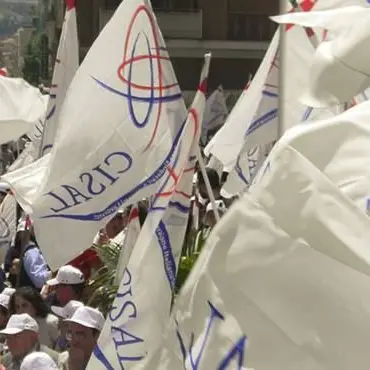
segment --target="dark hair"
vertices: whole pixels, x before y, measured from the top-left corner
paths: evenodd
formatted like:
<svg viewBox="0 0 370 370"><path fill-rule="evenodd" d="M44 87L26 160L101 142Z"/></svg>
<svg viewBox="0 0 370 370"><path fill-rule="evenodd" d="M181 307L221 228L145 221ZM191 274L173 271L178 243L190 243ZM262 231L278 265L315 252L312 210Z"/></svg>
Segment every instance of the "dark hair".
<svg viewBox="0 0 370 370"><path fill-rule="evenodd" d="M8 316L8 309L5 307L0 305L0 310L3 316Z"/></svg>
<svg viewBox="0 0 370 370"><path fill-rule="evenodd" d="M138 215L140 226L144 226L143 225L146 219L147 215L148 212L147 207L145 203L141 201L139 201L138 204Z"/></svg>
<svg viewBox="0 0 370 370"><path fill-rule="evenodd" d="M216 170L212 168L206 168L206 172L212 189L219 189L220 187L220 179L218 174ZM203 185L205 183L203 175L201 171L199 171L197 175L199 185Z"/></svg>
<svg viewBox="0 0 370 370"><path fill-rule="evenodd" d="M44 318L48 315L49 311L47 306L40 294L33 288L29 286L25 286L17 289L10 299L9 304L9 311L10 315L14 314L16 313L15 306L15 298L20 297L25 300L29 302L34 308L36 312L36 317L40 317Z"/></svg>

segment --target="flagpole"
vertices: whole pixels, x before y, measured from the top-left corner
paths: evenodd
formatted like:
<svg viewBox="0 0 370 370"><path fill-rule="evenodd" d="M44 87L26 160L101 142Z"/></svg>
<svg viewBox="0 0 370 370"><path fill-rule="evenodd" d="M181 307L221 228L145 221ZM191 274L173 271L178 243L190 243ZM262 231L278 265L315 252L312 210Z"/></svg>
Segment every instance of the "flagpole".
<svg viewBox="0 0 370 370"><path fill-rule="evenodd" d="M196 154L197 158L201 172L202 173L205 184L211 204L212 204L214 214L217 222L220 220L220 216L217 208L216 203L212 189L209 180L206 170L204 161L201 153L199 144L197 145Z"/></svg>
<svg viewBox="0 0 370 370"><path fill-rule="evenodd" d="M279 47L278 45L280 63L279 64L280 68L279 69L279 83L278 114L278 138L279 140L284 133L284 75L284 69L285 63L284 59L285 53L284 54L285 44L285 30L283 25L280 25L279 28L280 37L279 38ZM284 14L286 12L286 8L285 4L286 0L280 0L280 14Z"/></svg>

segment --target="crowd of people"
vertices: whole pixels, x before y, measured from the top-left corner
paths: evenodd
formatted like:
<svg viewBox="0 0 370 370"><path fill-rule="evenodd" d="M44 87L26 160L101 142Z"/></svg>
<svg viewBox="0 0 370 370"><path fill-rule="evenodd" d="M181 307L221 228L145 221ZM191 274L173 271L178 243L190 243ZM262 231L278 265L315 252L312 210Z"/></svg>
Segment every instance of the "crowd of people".
<svg viewBox="0 0 370 370"><path fill-rule="evenodd" d="M113 243L123 246L125 237L129 223L131 207L118 212L97 235L90 248L55 272L51 271L37 243L31 219L18 209L19 218L15 237L7 249L4 262L0 270L0 355L0 370L54 369L73 370L85 369L106 319L99 310L86 305L89 292L87 283L91 277L99 273L104 266L95 246ZM215 201L211 203L203 175L199 170L194 177L194 185L192 201L192 211L189 218L189 225L184 245L189 234L194 235L190 250L183 250L184 254L199 252L209 232L217 222L214 212L214 204L221 216L225 213L228 203L220 194L223 178L213 168L205 168ZM140 225L144 223L148 210L148 202L143 201L138 204ZM0 206L9 189L3 184L0 188Z"/></svg>

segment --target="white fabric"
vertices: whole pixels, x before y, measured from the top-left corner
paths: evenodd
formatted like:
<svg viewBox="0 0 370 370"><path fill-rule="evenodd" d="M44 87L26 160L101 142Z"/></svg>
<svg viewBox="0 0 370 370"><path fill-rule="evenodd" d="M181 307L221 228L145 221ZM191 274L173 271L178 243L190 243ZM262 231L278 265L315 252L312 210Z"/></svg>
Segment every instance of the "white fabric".
<svg viewBox="0 0 370 370"><path fill-rule="evenodd" d="M201 140L203 144L207 144L208 132L222 126L227 118L229 112L226 103L224 92L221 84L209 97L206 102L206 105L202 125L202 129Z"/></svg>
<svg viewBox="0 0 370 370"><path fill-rule="evenodd" d="M85 305L83 303L79 301L71 300L71 301L67 303L64 307L55 306L51 306L51 311L57 316L62 318L67 319L71 318L78 308L79 308Z"/></svg>
<svg viewBox="0 0 370 370"><path fill-rule="evenodd" d="M12 294L17 290L13 288L6 287L1 294L6 295L10 296L8 297L12 296Z"/></svg>
<svg viewBox="0 0 370 370"><path fill-rule="evenodd" d="M119 285L123 277L126 267L138 238L141 230L141 226L139 220L138 206L136 205L132 207L130 212L129 219L127 227L125 231L125 236L120 254L116 272L115 279L115 284Z"/></svg>
<svg viewBox="0 0 370 370"><path fill-rule="evenodd" d="M79 324L86 327L95 329L101 331L104 325L105 320L103 315L99 310L86 306L81 306L73 313L72 317L64 320L67 322L71 322Z"/></svg>
<svg viewBox="0 0 370 370"><path fill-rule="evenodd" d="M54 286L60 284L74 285L84 283L85 279L83 274L79 269L74 267L70 265L65 265L60 268L57 273L56 277L52 279L47 281L47 285L52 286Z"/></svg>
<svg viewBox="0 0 370 370"><path fill-rule="evenodd" d="M26 330L31 331L38 333L39 331L39 327L36 321L29 315L25 313L23 314L14 314L10 317L5 329L1 330L0 333L3 334L10 335L17 334L21 332Z"/></svg>
<svg viewBox="0 0 370 370"><path fill-rule="evenodd" d="M13 195L7 194L0 205L0 263L3 263L5 255L7 251L15 237L16 232L17 214L17 204L15 199Z"/></svg>
<svg viewBox="0 0 370 370"><path fill-rule="evenodd" d="M51 357L47 354L43 352L33 352L29 354L23 359L19 370L57 370L58 368L56 364Z"/></svg>
<svg viewBox="0 0 370 370"><path fill-rule="evenodd" d="M271 154L271 163L260 180L241 200L237 201L213 230L180 294L176 299L170 324L164 337L163 350L152 361L161 361L158 370L193 369L195 363L198 370L252 367L259 370L334 370L365 369L368 365L368 343L370 339L370 299L368 293L370 286L370 252L368 245L370 234L370 222L367 216L350 201L318 170L305 158L290 147L285 146Z"/></svg>
<svg viewBox="0 0 370 370"><path fill-rule="evenodd" d="M184 128L186 116L186 108L162 37L157 27L155 16L145 0L129 0L122 2L89 51L71 84L59 115L58 131L52 151L33 164L3 177L13 186L18 201L26 212L33 215L35 234L41 249L51 268L55 269L71 260L89 247L97 231L105 225L117 210L155 193L165 180L168 166L173 167L176 147ZM148 55L148 41L151 55L156 52L159 57L150 60L130 61L131 55ZM152 75L150 71L150 63L154 63ZM126 53L122 49L126 42ZM153 90L149 85L153 81Z"/></svg>
<svg viewBox="0 0 370 370"><path fill-rule="evenodd" d="M120 284L117 294L103 330L88 365L88 369L101 369L102 365L107 368L114 369L124 368L129 369L145 368L147 360L158 348L163 331L168 319L181 251L188 222L192 184L195 162L195 150L199 149L199 140L205 103L205 88L209 70L210 56L206 55L201 77L201 82L188 115L185 128L184 135L178 148L178 160L164 187L151 199L150 210L134 248ZM152 365L149 369L156 369Z"/></svg>
<svg viewBox="0 0 370 370"><path fill-rule="evenodd" d="M275 19L282 23L294 23L314 27L318 25L336 33L332 40L321 43L317 49L313 58L313 64L309 72L310 80L308 91L302 96L302 102L313 107L320 107L333 105L346 102L370 86L370 77L369 59L366 52L370 45L369 29L370 19L370 8L356 6L349 7L302 15L296 14L289 14Z"/></svg>
<svg viewBox="0 0 370 370"><path fill-rule="evenodd" d="M24 80L20 78L16 78L0 77L0 144L3 144L12 140L16 140L21 136L25 134L32 129L37 122L44 117L46 108L46 102L43 96L39 90L29 84Z"/></svg>
<svg viewBox="0 0 370 370"><path fill-rule="evenodd" d="M51 150L57 130L58 116L62 106L63 101L66 95L67 90L75 75L79 65L79 48L77 32L76 11L74 7L70 9L67 7L57 53L50 92L50 97L47 110L43 132L41 148L41 153L45 154Z"/></svg>
<svg viewBox="0 0 370 370"><path fill-rule="evenodd" d="M5 308L8 309L8 308L10 297L9 295L1 293L0 296L0 305Z"/></svg>

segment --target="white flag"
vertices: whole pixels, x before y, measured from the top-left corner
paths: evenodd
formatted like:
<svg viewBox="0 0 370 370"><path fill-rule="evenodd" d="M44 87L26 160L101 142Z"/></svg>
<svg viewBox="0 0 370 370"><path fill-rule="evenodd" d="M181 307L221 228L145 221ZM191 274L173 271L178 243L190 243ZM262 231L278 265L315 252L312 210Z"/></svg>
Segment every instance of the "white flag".
<svg viewBox="0 0 370 370"><path fill-rule="evenodd" d="M232 169L243 146L245 137L249 127L258 127L262 124L267 124L276 119L277 115L277 87L272 87L272 91L273 97L276 101L272 108L267 111L263 117L255 117L261 100L262 92L265 88L267 78L276 56L279 40L278 32L277 31L256 74L251 82L242 94L222 127L211 140L205 149L206 156L213 155L224 165L226 170Z"/></svg>
<svg viewBox="0 0 370 370"><path fill-rule="evenodd" d="M124 239L118 262L115 279L115 284L119 285L123 277L126 267L138 238L141 230L141 227L139 219L139 209L137 205L132 207L130 213L128 223L125 233Z"/></svg>
<svg viewBox="0 0 370 370"><path fill-rule="evenodd" d="M16 78L0 77L0 145L16 139L32 130L37 123L44 118L46 109L46 100L38 89L30 85L24 80L20 78Z"/></svg>
<svg viewBox="0 0 370 370"><path fill-rule="evenodd" d="M318 170L306 159L290 147L285 147L274 156L262 182L249 194L236 203L214 229L179 297L175 301L171 322L165 335L162 352L157 355L160 359L159 370L186 369L241 369L246 366L260 370L333 370L366 369L368 365L368 343L370 339L369 291L370 287L370 252L368 246L370 231L368 217L354 205Z"/></svg>
<svg viewBox="0 0 370 370"><path fill-rule="evenodd" d="M74 1L69 0L67 3L67 8L64 21L58 48L53 75L49 101L43 132L41 149L43 154L46 154L52 147L57 129L58 117L63 101L66 95L67 90L75 75L79 65L79 48L77 31L76 12Z"/></svg>
<svg viewBox="0 0 370 370"><path fill-rule="evenodd" d="M58 131L52 151L39 160L45 169L42 175L37 162L33 168L37 173L38 181L42 180L36 192L30 185L35 182L34 175L29 168L24 168L21 174L14 173L4 177L16 190L17 199L25 210L32 215L37 240L51 268L55 269L74 258L90 245L96 233L115 213L118 209L138 201L154 193L164 182L169 168L173 167L176 160L176 149L185 126L186 108L162 37L150 5L145 0L126 0L120 5L89 51L71 84L59 115ZM32 196L27 195L28 190L32 192Z"/></svg>
<svg viewBox="0 0 370 370"><path fill-rule="evenodd" d="M202 73L200 86L190 109L184 133L177 149L176 162L170 173L168 180L151 201L149 213L133 251L108 318L88 366L89 369L100 369L104 366L110 369L143 369L148 359L159 348L161 335L168 320L177 271L186 229L188 223L195 159L194 151L198 149L201 126L205 104L205 90L209 67L210 59L208 54ZM158 366L150 366L152 370Z"/></svg>
<svg viewBox="0 0 370 370"><path fill-rule="evenodd" d="M207 100L206 105L204 116L202 124L202 132L201 139L204 146L207 142L208 138L208 134L212 131L220 127L224 124L226 119L228 115L228 111L225 97L223 89L221 85L209 96Z"/></svg>
<svg viewBox="0 0 370 370"><path fill-rule="evenodd" d="M314 56L310 60L313 64L310 70L310 83L301 100L308 105L316 107L323 107L345 103L370 86L370 78L368 77L370 72L369 61L366 51L370 45L368 36L369 32L370 8L363 6L355 6L305 14L290 14L274 18L281 23L294 23L300 25L312 27L322 27L335 33L331 40L322 42L317 48Z"/></svg>
<svg viewBox="0 0 370 370"><path fill-rule="evenodd" d="M15 237L16 232L17 218L17 202L12 194L8 193L0 205L0 261L1 265L4 261L4 258L7 251Z"/></svg>

